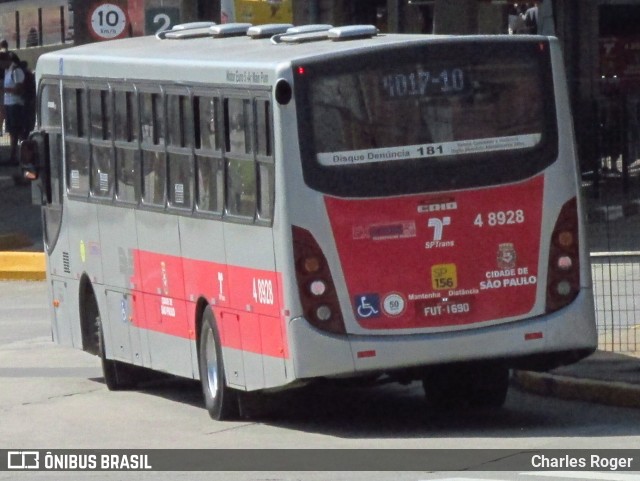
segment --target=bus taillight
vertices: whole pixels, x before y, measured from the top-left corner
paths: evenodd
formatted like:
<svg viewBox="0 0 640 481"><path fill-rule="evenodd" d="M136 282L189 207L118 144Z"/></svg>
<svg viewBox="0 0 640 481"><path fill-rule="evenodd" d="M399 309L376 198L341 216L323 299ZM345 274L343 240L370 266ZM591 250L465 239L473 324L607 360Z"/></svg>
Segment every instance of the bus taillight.
<svg viewBox="0 0 640 481"><path fill-rule="evenodd" d="M341 334L346 332L336 292L327 260L316 241L310 232L294 225L292 229L297 282L300 298L305 318L315 327L322 330Z"/></svg>
<svg viewBox="0 0 640 481"><path fill-rule="evenodd" d="M546 312L550 312L558 310L571 302L577 296L580 289L580 273L577 200L575 196L564 205L558 217L552 236L549 254L549 261L547 283Z"/></svg>

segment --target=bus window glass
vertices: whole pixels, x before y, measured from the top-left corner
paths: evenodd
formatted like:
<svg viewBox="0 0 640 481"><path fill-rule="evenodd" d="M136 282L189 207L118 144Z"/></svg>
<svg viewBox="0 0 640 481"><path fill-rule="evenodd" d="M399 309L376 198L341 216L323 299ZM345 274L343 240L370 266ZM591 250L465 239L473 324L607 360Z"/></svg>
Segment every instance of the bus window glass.
<svg viewBox="0 0 640 481"><path fill-rule="evenodd" d="M111 142L112 136L112 118L111 97L108 89L90 89L88 93L89 99L89 116L91 132L91 174L90 178L91 188L91 194L95 197L112 198L114 191L114 170L113 151Z"/></svg>
<svg viewBox="0 0 640 481"><path fill-rule="evenodd" d="M61 108L60 93L58 84L45 84L42 90L41 96L40 121L41 126L48 129L61 127Z"/></svg>
<svg viewBox="0 0 640 481"><path fill-rule="evenodd" d="M248 154L252 153L250 119L250 108L251 104L248 99L230 98L225 100L225 116L226 138L226 151L235 154Z"/></svg>
<svg viewBox="0 0 640 481"><path fill-rule="evenodd" d="M137 105L135 101L135 93L128 91L115 91L115 139L119 141L132 142L138 140L138 129L137 124L138 112Z"/></svg>
<svg viewBox="0 0 640 481"><path fill-rule="evenodd" d="M114 190L114 168L113 151L111 146L99 145L91 145L91 164L92 168L91 177L91 192L93 196L112 198Z"/></svg>
<svg viewBox="0 0 640 481"><path fill-rule="evenodd" d="M111 140L112 136L111 119L112 121L112 111L110 101L109 91L101 89L99 90L89 90L89 97L90 118L91 126L91 135L92 139Z"/></svg>
<svg viewBox="0 0 640 481"><path fill-rule="evenodd" d="M254 218L256 209L256 174L255 163L251 160L242 160L228 159L227 182L227 209L230 214Z"/></svg>
<svg viewBox="0 0 640 481"><path fill-rule="evenodd" d="M259 163L259 201L258 210L260 219L265 221L272 220L273 217L274 197L275 186L274 181L274 168L273 164Z"/></svg>
<svg viewBox="0 0 640 481"><path fill-rule="evenodd" d="M199 211L221 214L224 202L224 172L223 163L221 159L202 156L197 156L197 171L198 193L198 199L197 203Z"/></svg>
<svg viewBox="0 0 640 481"><path fill-rule="evenodd" d="M218 126L219 98L203 97L197 97L197 104L198 108L197 111L198 115L199 133L197 148L205 150L216 151L220 150L219 130Z"/></svg>
<svg viewBox="0 0 640 481"><path fill-rule="evenodd" d="M192 190L191 183L192 171L191 167L192 163L192 159L191 155L183 154L177 154L171 153L169 156L169 201L173 207L191 208L192 202Z"/></svg>
<svg viewBox="0 0 640 481"><path fill-rule="evenodd" d="M168 144L172 146L183 147L191 147L193 144L193 117L189 97L182 95L167 95L167 116L170 121L167 126L168 128Z"/></svg>
<svg viewBox="0 0 640 481"><path fill-rule="evenodd" d="M135 149L121 147L116 149L116 162L117 168L116 173L117 177L116 194L116 200L129 203L136 203L138 199L139 171L139 151Z"/></svg>
<svg viewBox="0 0 640 481"><path fill-rule="evenodd" d="M79 137L83 137L86 135L85 120L85 91L81 88L69 87L65 87L63 91L64 98L65 118L65 131L68 136Z"/></svg>
<svg viewBox="0 0 640 481"><path fill-rule="evenodd" d="M61 204L63 200L63 176L61 168L62 150L62 136L58 133L50 135L49 142L49 156L52 161L50 164L50 179L52 204Z"/></svg>
<svg viewBox="0 0 640 481"><path fill-rule="evenodd" d="M556 133L548 50L530 42L481 45L462 42L454 45L404 48L401 56L393 49L376 53L375 62L365 54L311 64L296 79L298 103L309 107L298 110L301 128L300 137L307 183L328 192L357 193L363 195L424 191L436 187L440 189L504 181L504 171L521 178L531 175L552 161ZM478 168L483 169L494 178L478 178Z"/></svg>
<svg viewBox="0 0 640 481"><path fill-rule="evenodd" d="M165 119L162 106L162 96L157 93L140 93L141 109L140 113L141 118L142 142L146 144L159 145L164 145L165 129Z"/></svg>
<svg viewBox="0 0 640 481"><path fill-rule="evenodd" d="M268 156L272 156L271 139L271 121L270 102L262 100L256 100L256 153L259 155Z"/></svg>
<svg viewBox="0 0 640 481"><path fill-rule="evenodd" d="M67 175L67 187L70 193L83 196L88 195L89 189L89 147L88 143L67 140L65 143Z"/></svg>
<svg viewBox="0 0 640 481"><path fill-rule="evenodd" d="M154 151L146 151L142 150L142 166L144 175L143 182L143 200L145 204L160 206L164 206L165 202L166 170L166 156L164 152Z"/></svg>

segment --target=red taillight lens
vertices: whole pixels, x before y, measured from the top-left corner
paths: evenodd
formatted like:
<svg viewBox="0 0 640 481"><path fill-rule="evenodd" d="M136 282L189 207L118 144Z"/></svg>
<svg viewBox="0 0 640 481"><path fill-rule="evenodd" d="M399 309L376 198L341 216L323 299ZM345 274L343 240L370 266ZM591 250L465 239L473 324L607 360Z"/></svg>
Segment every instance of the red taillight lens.
<svg viewBox="0 0 640 481"><path fill-rule="evenodd" d="M577 199L573 198L563 205L552 234L549 256L547 283L546 312L555 311L565 306L574 300L580 291L580 268Z"/></svg>
<svg viewBox="0 0 640 481"><path fill-rule="evenodd" d="M346 332L343 319L341 313L337 295L328 264L322 251L310 232L294 225L292 231L297 283L302 306L305 317L312 325L321 330L342 334Z"/></svg>

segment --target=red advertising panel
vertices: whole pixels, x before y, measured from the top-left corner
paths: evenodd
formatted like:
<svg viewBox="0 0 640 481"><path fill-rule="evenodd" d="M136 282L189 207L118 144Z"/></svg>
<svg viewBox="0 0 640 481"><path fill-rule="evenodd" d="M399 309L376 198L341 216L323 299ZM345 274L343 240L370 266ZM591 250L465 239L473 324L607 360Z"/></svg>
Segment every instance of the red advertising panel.
<svg viewBox="0 0 640 481"><path fill-rule="evenodd" d="M539 176L531 180L513 185L432 195L363 200L325 198L355 318L361 326L370 329L399 329L429 327L459 326L525 315L533 309L537 288L544 176Z"/></svg>

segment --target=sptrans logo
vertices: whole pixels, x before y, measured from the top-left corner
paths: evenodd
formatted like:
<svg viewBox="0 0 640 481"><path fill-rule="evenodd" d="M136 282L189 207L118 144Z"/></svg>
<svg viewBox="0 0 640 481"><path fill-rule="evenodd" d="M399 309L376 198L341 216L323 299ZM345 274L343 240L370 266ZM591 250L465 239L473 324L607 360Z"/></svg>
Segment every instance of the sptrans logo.
<svg viewBox="0 0 640 481"><path fill-rule="evenodd" d="M447 216L440 218L430 218L427 223L428 227L433 230L433 240L425 242L425 248L427 249L448 247L452 247L456 244L454 240L443 240L443 235L445 226L451 225L451 217Z"/></svg>

